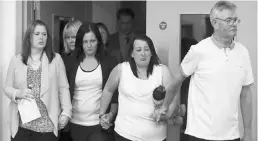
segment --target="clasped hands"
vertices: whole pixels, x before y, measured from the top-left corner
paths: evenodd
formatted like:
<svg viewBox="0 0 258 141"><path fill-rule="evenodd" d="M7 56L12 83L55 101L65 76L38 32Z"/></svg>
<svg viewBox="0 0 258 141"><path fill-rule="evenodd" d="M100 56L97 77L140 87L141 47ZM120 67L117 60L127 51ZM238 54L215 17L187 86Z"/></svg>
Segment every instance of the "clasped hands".
<svg viewBox="0 0 258 141"><path fill-rule="evenodd" d="M158 109L156 110L155 111L153 115L154 120L157 122L164 121L168 121L166 120L170 119L171 115L168 115L168 107L162 106Z"/></svg>
<svg viewBox="0 0 258 141"><path fill-rule="evenodd" d="M67 124L68 123L70 118L68 116L64 115L59 115L58 126L59 130L64 128Z"/></svg>
<svg viewBox="0 0 258 141"><path fill-rule="evenodd" d="M100 124L102 128L106 130L114 124L111 123L114 117L114 113L112 112L108 112L110 113L100 115Z"/></svg>

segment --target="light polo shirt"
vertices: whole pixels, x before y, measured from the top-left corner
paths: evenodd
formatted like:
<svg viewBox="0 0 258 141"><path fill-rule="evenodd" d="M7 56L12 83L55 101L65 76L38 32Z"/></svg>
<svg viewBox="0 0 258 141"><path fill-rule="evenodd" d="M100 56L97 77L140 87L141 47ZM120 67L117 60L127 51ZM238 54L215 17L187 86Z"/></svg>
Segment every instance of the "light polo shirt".
<svg viewBox="0 0 258 141"><path fill-rule="evenodd" d="M249 54L247 49L241 44L234 41L234 48L220 48L214 44L210 37L209 37L192 46L183 60L181 64L182 72L187 76L191 76L189 88L187 120L187 125L185 133L198 138L209 140L232 140L240 137L238 116L239 109L238 108L242 86L252 84L254 81Z"/></svg>

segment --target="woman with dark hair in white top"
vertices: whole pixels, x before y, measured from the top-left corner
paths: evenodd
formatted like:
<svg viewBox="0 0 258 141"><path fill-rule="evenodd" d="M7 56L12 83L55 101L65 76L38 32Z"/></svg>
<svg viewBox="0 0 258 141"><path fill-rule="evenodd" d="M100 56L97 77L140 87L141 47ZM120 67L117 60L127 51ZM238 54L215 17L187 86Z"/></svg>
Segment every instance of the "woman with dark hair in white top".
<svg viewBox="0 0 258 141"><path fill-rule="evenodd" d="M102 118L109 104L114 91L118 88L119 96L118 101L119 105L118 112L115 122L115 141L161 141L166 140L167 136L167 126L166 121L160 122L156 122L156 118L152 116L155 109L155 105L153 101L153 93L154 89L161 85L166 89L166 93L170 93L168 87L171 82L170 82L173 78L167 66L161 64L155 50L153 43L151 39L145 35L136 35L129 49L129 55L128 61L118 64L112 71L103 91L101 99L100 118L101 118L102 126L104 127L107 125L103 122ZM172 116L172 112L176 107L176 103L177 102L173 101L170 107L171 108L168 116ZM162 103L170 105L170 103Z"/></svg>
<svg viewBox="0 0 258 141"><path fill-rule="evenodd" d="M101 35L96 24L84 22L80 27L77 33L76 37L75 50L71 58L73 63L70 64L69 68L71 68L68 73L68 79L70 86L70 90L73 108L72 112L71 125L70 123L71 131L71 136L74 141L91 141L89 140L99 141L108 140L107 131L101 128L99 119L100 105L100 100L102 93L102 89L103 89L111 71L115 66L117 64L115 60L110 57L105 58L103 51L104 50ZM112 111L106 113L109 117L109 119L114 119L117 111L117 103L114 96L113 102L109 106Z"/></svg>

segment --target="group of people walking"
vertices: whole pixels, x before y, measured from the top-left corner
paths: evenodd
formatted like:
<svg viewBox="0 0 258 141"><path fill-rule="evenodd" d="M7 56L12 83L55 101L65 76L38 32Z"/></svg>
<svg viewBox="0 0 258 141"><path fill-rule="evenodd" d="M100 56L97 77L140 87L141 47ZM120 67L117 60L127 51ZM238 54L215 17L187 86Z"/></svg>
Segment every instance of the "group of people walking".
<svg viewBox="0 0 258 141"><path fill-rule="evenodd" d="M175 126L181 124L186 108L182 105L177 106L177 98L181 84L187 77L191 77L189 92L187 112L187 123L186 134L190 135L189 141L211 141L215 140L240 141L238 122L238 103L240 98L245 130L243 141L251 141L251 93L250 86L254 82L248 50L241 44L233 40L237 32L237 25L240 21L236 14L236 5L227 1L218 1L211 10L210 18L214 31L213 35L192 46L184 58L180 66L181 70L179 74L172 74L169 68L160 62L153 41L146 35L133 32L133 26L134 12L128 8L119 9L117 13L118 31L114 34L110 35L107 27L102 23L82 22L78 20L71 21L64 27L63 36L64 52L55 53L52 47L50 33L47 26L43 21L35 20L28 28L24 36L21 53L16 55L11 59L4 89L5 94L11 99L10 106L10 128L12 141L56 141L60 140L85 141L163 141L167 140L167 121L172 120ZM35 101L41 116L24 123L21 106L24 101ZM163 98L158 99L158 106L156 97L163 94Z"/></svg>

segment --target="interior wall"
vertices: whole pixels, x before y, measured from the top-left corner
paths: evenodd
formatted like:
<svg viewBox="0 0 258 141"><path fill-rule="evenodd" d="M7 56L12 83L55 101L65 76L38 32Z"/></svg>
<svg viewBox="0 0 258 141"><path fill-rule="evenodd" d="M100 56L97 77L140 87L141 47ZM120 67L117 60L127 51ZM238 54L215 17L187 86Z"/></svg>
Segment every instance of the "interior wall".
<svg viewBox="0 0 258 141"><path fill-rule="evenodd" d="M10 139L10 135L9 130L6 129L9 125L8 121L9 117L8 106L10 100L5 96L3 92L3 87L5 82L6 74L7 76L7 71L11 57L15 54L16 46L17 44L21 44L20 33L20 29L22 29L22 24L15 24L18 23L22 23L21 16L22 18L22 2L20 1L1 1L0 4L0 20L1 18L0 27L0 47L1 45L0 52L0 104L0 110L1 108L0 117L0 140L3 141L9 141Z"/></svg>
<svg viewBox="0 0 258 141"><path fill-rule="evenodd" d="M40 19L46 23L49 27L51 30L52 24L52 14L54 14L58 16L73 17L78 20L85 21L86 19L86 13L85 8L87 3L83 1L40 1L40 11L43 11L41 12L40 13Z"/></svg>
<svg viewBox="0 0 258 141"><path fill-rule="evenodd" d="M116 12L120 7L120 1L93 1L92 4L92 22L100 22L104 23L107 27L110 33L111 34L115 32L116 32Z"/></svg>
<svg viewBox="0 0 258 141"><path fill-rule="evenodd" d="M146 30L147 34L153 41L159 56L161 60L164 64L168 65L172 73L174 74L179 72L180 54L180 14L209 14L211 8L212 8L216 1L164 1L160 2L154 1L148 1L146 8L147 9L146 16ZM253 98L253 131L252 129L253 136L253 140L257 141L257 76L257 1L248 1L244 2L238 1L234 1L238 8L238 15L241 20L241 23L238 28L238 33L237 40L246 46L249 51L251 59L255 80L255 84L252 88ZM168 141L177 141L179 140L178 136L179 130L174 127L169 126L171 127L168 129L169 135ZM163 30L159 29L159 24L164 20L167 24L167 29ZM242 127L240 131L243 131Z"/></svg>

